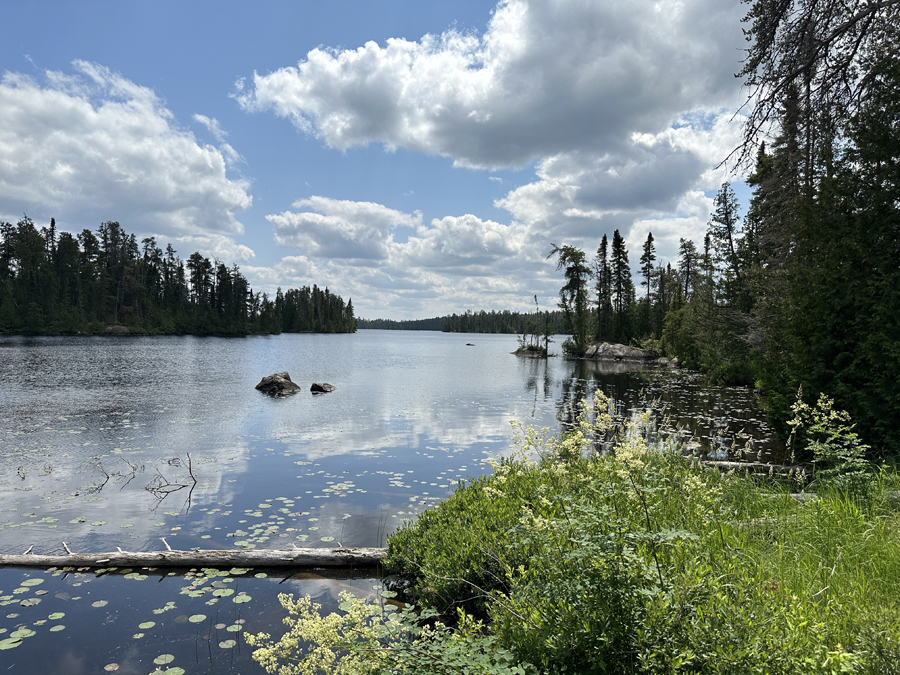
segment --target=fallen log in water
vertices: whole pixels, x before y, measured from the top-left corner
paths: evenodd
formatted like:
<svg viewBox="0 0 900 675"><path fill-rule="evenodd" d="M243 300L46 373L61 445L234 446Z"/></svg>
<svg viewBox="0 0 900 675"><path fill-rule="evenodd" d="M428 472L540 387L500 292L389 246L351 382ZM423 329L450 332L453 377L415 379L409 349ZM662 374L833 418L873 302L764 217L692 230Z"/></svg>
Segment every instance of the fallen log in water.
<svg viewBox="0 0 900 675"><path fill-rule="evenodd" d="M70 553L62 555L10 554L0 554L0 567L109 567L130 566L153 567L219 567L224 566L247 567L283 567L298 568L341 567L372 568L378 566L387 551L383 548L296 548L285 550L174 550L139 552L122 551L97 553Z"/></svg>

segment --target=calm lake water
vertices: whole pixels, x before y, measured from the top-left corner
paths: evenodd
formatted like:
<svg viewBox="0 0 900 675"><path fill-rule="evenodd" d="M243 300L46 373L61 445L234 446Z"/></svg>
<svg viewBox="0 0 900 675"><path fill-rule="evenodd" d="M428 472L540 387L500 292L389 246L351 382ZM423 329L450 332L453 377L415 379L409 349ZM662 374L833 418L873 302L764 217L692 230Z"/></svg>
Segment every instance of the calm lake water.
<svg viewBox="0 0 900 675"><path fill-rule="evenodd" d="M63 553L63 541L74 551L161 550L163 537L174 548L288 548L296 546L380 546L400 523L448 496L460 480L487 472L487 460L508 450L511 420L556 429L572 415L573 403L600 386L615 399L623 416L642 399L665 403L670 424L692 431L698 452L722 453L738 446L763 459L778 451L748 390L705 386L697 375L681 371L612 369L562 359L532 360L512 356L516 336L373 331L349 335L283 335L237 339L178 337L105 338L0 337L0 552ZM342 579L317 575L267 576L257 570L207 579L138 570L106 574L0 569L0 673L100 673L111 663L122 673L179 672L263 672L252 663L243 632L279 632L283 614L276 595L281 592L312 595L327 609L334 609L341 589L372 596L380 586L375 578ZM282 399L271 399L253 389L262 376L285 369L305 391ZM306 391L312 382L330 382L337 391L316 397Z"/></svg>

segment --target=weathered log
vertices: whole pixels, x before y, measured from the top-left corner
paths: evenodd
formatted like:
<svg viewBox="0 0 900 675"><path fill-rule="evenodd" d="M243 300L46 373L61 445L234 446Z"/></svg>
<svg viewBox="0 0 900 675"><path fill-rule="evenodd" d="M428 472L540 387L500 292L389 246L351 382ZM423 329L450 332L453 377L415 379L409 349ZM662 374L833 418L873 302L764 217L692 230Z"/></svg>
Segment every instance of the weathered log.
<svg viewBox="0 0 900 675"><path fill-rule="evenodd" d="M387 551L383 548L297 548L285 550L175 550L144 552L121 551L97 553L73 553L64 555L10 554L0 554L0 567L56 567L60 566L77 567L108 567L131 566L156 567L217 567L224 566L247 567L279 567L302 568L335 567L377 568Z"/></svg>

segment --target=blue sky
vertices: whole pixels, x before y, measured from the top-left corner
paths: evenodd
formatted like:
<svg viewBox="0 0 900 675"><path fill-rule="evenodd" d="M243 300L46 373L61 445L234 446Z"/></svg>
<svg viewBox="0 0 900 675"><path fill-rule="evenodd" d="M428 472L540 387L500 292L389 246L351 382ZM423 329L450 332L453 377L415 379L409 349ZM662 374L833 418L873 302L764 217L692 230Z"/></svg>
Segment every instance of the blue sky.
<svg viewBox="0 0 900 675"><path fill-rule="evenodd" d="M6 28L0 66L0 219L15 222L25 212L41 226L54 216L60 228L75 232L117 219L127 231L172 243L184 258L195 250L241 267L257 291L317 283L353 300L359 316L411 319L473 309L529 309L536 293L544 307L554 306L561 279L546 255L553 244L573 244L594 252L602 235L621 230L635 264L648 231L653 231L661 261L675 260L679 237L702 240L716 188L730 175L716 166L738 140L739 127L730 121L743 93L733 74L741 68L741 4L736 0L505 0L501 2L348 1L284 2L10 2L0 4L0 24Z"/></svg>

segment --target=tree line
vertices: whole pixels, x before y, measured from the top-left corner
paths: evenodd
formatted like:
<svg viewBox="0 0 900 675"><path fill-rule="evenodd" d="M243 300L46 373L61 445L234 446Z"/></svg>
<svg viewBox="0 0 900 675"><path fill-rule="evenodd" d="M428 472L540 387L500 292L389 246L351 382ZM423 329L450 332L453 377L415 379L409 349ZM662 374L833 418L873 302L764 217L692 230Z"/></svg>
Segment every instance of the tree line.
<svg viewBox="0 0 900 675"><path fill-rule="evenodd" d="M742 218L733 188L726 182L718 191L703 242L682 239L677 265L658 265L652 233L641 248L639 293L631 282L626 251L617 231L608 252L605 235L592 262L574 246L554 246L552 253L565 277L559 300L573 338L565 346L576 354L593 338L641 343L707 372L720 383L754 384L763 392L762 401L781 437L788 437L792 405L799 395L809 405L824 393L852 415L864 440L881 452L900 448L900 219L900 2L811 4L754 2L746 20L751 45L743 73L755 97L742 146L734 152L749 161L752 198Z"/></svg>
<svg viewBox="0 0 900 675"><path fill-rule="evenodd" d="M54 218L47 227L39 228L25 215L15 224L0 221L0 332L43 334L105 333L107 326L123 326L134 332L153 334L242 335L258 332L352 332L357 329L351 300L345 304L342 298L314 285L270 295L253 291L237 265L230 266L195 252L183 261L169 242L164 251L153 236L139 240L114 221L103 222L94 233L87 229L76 235L57 229Z"/></svg>
<svg viewBox="0 0 900 675"><path fill-rule="evenodd" d="M467 310L459 314L454 314L419 320L357 319L358 327L364 329L410 330L428 330L448 332L473 333L522 334L533 332L536 325L542 329L547 325L553 334L561 332L564 324L562 311L553 311L517 312L506 310L477 311Z"/></svg>

